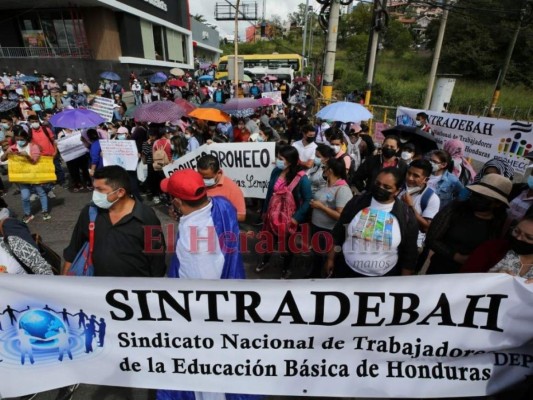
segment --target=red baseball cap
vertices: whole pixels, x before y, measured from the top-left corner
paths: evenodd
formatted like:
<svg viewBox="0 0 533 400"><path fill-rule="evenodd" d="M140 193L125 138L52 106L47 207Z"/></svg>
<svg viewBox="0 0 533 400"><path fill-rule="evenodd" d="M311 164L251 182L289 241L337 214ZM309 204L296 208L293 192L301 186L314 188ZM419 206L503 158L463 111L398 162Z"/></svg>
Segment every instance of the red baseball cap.
<svg viewBox="0 0 533 400"><path fill-rule="evenodd" d="M192 169L185 169L176 171L168 178L162 180L160 186L162 191L169 194L173 197L183 200L188 200L193 201L202 198L206 193L206 188L202 176L196 171Z"/></svg>

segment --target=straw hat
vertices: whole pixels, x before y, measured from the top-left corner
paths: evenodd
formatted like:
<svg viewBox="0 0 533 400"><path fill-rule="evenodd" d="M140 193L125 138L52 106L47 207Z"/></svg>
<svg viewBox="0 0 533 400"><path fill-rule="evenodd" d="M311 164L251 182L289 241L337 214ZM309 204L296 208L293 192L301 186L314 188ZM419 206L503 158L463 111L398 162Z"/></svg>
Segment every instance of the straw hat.
<svg viewBox="0 0 533 400"><path fill-rule="evenodd" d="M467 186L468 189L472 191L480 194L500 201L509 206L508 198L511 192L513 186L511 181L507 178L501 175L493 173L486 175L481 179L479 183Z"/></svg>

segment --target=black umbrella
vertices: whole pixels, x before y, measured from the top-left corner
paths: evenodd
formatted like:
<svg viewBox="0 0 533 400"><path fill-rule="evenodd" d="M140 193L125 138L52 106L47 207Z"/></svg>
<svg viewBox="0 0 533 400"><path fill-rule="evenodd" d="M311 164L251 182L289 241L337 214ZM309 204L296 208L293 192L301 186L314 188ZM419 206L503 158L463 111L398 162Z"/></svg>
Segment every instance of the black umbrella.
<svg viewBox="0 0 533 400"><path fill-rule="evenodd" d="M138 75L141 76L150 76L154 74L155 72L151 70L145 69L147 70L140 71L142 72Z"/></svg>
<svg viewBox="0 0 533 400"><path fill-rule="evenodd" d="M424 154L434 150L438 149L436 138L432 135L414 126L399 125L397 126L383 130L382 133L385 137L395 135L401 139L402 143L410 143L414 144L416 154Z"/></svg>

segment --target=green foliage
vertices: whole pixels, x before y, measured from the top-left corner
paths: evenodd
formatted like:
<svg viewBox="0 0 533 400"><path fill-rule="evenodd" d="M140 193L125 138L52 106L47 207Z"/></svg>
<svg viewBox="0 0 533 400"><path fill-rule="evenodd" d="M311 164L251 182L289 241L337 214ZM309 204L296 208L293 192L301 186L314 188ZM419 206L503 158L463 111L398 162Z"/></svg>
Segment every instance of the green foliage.
<svg viewBox="0 0 533 400"><path fill-rule="evenodd" d="M363 3L359 3L352 12L341 16L339 20L338 31L338 37L339 43L343 44L345 42L355 35L368 34L372 16L372 9L370 4Z"/></svg>
<svg viewBox="0 0 533 400"><path fill-rule="evenodd" d="M409 51L414 42L412 36L410 32L403 24L396 20L391 20L384 36L384 45L386 49L393 50L396 57L401 57L405 52Z"/></svg>

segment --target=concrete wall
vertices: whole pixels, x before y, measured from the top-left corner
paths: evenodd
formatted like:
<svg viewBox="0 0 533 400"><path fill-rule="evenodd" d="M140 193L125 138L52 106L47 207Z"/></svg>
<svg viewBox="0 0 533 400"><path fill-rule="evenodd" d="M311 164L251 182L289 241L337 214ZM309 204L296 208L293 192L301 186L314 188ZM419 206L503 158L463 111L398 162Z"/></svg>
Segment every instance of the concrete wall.
<svg viewBox="0 0 533 400"><path fill-rule="evenodd" d="M97 60L118 60L122 53L119 34L115 13L111 10L99 7L89 8L84 9L84 21L85 29L89 46L92 52L92 56Z"/></svg>
<svg viewBox="0 0 533 400"><path fill-rule="evenodd" d="M192 40L219 49L220 40L218 31L204 24L199 22L193 18L191 18L191 22ZM202 38L205 31L208 35L207 39Z"/></svg>

